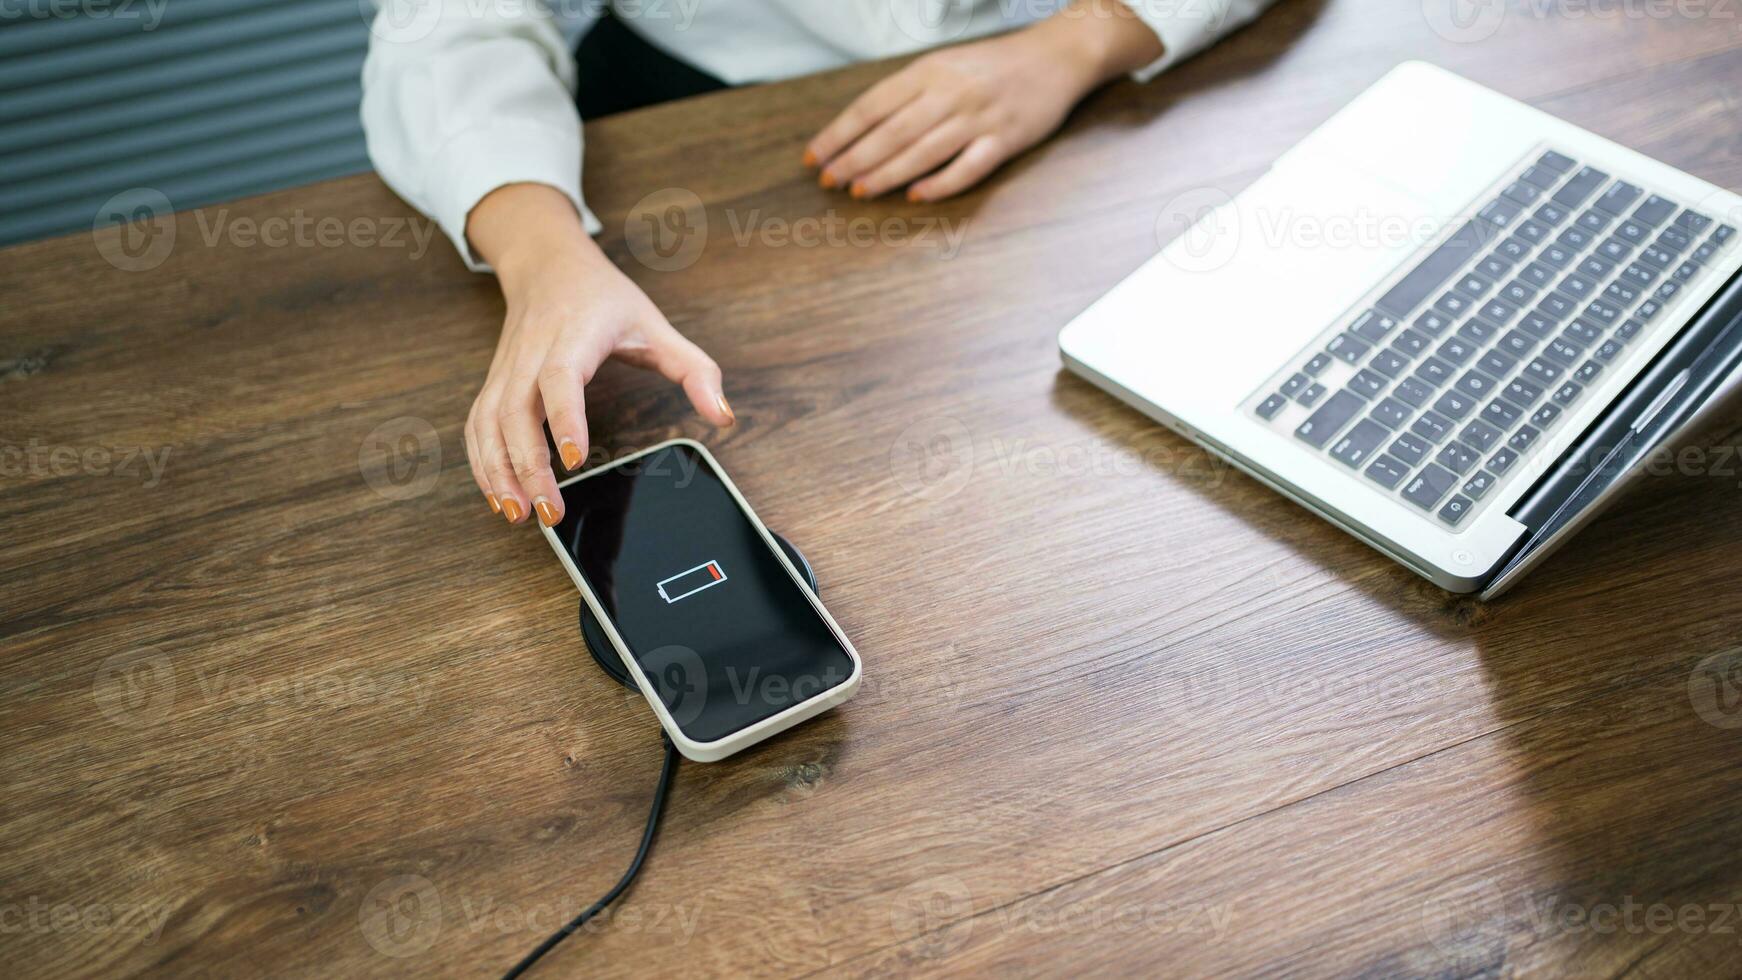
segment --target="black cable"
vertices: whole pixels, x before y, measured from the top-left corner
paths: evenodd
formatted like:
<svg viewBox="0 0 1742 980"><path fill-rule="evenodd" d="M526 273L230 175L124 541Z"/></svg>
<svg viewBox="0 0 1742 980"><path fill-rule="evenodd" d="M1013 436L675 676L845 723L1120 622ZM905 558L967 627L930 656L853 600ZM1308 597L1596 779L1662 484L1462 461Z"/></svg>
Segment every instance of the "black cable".
<svg viewBox="0 0 1742 980"><path fill-rule="evenodd" d="M677 764L678 752L668 737L664 737L665 756L646 825L639 847L629 868L615 886L600 899L543 942L504 975L504 980L511 980L520 976L542 956L584 925L623 893L635 879L652 845L663 810L666 797Z"/></svg>

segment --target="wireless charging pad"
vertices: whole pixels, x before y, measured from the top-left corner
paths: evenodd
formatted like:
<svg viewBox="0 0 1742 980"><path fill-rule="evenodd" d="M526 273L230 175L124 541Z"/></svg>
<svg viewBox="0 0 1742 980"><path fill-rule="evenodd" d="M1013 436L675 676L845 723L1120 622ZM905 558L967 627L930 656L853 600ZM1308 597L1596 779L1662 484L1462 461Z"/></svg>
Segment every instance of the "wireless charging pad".
<svg viewBox="0 0 1742 980"><path fill-rule="evenodd" d="M581 632L594 661L607 675L623 686L634 688L627 671L586 602L582 600L579 604L579 620ZM784 553L799 571L814 593L819 591L815 574L808 560L789 542L776 532L774 537Z"/></svg>

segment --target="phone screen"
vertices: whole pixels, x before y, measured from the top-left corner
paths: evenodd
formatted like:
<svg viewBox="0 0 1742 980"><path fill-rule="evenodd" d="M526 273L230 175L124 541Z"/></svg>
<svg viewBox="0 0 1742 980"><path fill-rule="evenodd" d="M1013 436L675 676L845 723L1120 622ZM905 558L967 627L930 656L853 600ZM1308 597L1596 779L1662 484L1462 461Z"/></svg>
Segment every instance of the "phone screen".
<svg viewBox="0 0 1742 980"><path fill-rule="evenodd" d="M713 742L848 681L854 663L836 634L783 565L706 458L689 446L676 443L563 487L566 515L554 531L684 736L700 742Z"/></svg>

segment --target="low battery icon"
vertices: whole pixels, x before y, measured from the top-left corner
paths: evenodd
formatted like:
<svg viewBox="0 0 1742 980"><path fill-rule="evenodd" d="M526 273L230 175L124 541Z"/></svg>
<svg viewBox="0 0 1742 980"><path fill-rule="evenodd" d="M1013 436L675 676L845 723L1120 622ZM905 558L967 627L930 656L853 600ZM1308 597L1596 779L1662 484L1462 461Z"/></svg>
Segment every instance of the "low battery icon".
<svg viewBox="0 0 1742 980"><path fill-rule="evenodd" d="M709 561L660 581L656 586L661 597L669 604L688 597L724 582L727 578L718 561Z"/></svg>

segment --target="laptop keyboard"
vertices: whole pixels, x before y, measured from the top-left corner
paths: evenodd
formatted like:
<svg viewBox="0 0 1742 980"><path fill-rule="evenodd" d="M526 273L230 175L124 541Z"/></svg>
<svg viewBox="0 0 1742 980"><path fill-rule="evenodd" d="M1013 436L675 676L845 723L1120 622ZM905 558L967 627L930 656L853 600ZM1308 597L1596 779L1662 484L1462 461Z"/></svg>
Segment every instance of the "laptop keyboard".
<svg viewBox="0 0 1742 980"><path fill-rule="evenodd" d="M1735 228L1550 149L1514 170L1510 183L1383 294L1303 352L1249 402L1249 411L1311 449L1326 454L1378 492L1398 497L1444 527L1461 528L1509 477L1521 473L1544 438L1613 362L1646 332L1667 302L1698 280L1737 236Z"/></svg>

